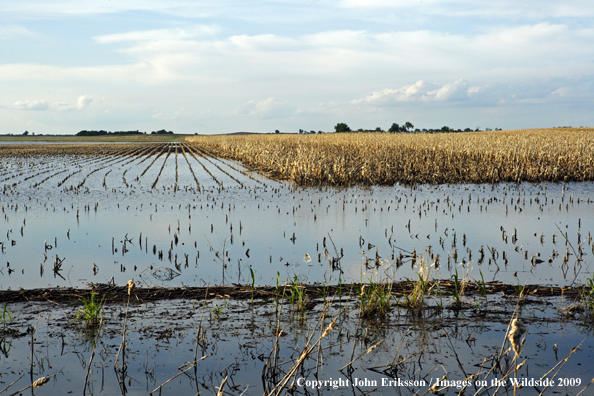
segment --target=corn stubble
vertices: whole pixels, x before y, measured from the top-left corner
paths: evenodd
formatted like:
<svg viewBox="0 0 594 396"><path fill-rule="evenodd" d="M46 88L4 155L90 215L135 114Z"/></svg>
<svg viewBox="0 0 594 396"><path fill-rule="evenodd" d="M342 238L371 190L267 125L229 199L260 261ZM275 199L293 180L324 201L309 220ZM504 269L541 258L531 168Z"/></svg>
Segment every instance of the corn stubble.
<svg viewBox="0 0 594 396"><path fill-rule="evenodd" d="M494 183L501 182L586 181L594 180L594 128L559 128L484 132L428 134L350 133L315 135L247 135L192 136L187 139L211 155L239 161L249 168L277 179L289 180L301 185L382 185L428 183Z"/></svg>

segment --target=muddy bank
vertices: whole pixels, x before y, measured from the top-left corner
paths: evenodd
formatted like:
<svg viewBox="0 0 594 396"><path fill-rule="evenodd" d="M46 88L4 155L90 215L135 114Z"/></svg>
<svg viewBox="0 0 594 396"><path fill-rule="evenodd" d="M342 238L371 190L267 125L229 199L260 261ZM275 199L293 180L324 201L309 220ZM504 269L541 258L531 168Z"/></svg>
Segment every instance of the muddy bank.
<svg viewBox="0 0 594 396"><path fill-rule="evenodd" d="M285 285L277 287L256 287L235 285L229 286L171 288L149 288L135 287L131 294L130 303L139 303L164 300L184 299L193 300L216 299L265 300L287 297L293 285ZM58 303L68 303L88 297L92 293L105 294L105 303L126 303L128 299L127 287L107 284L93 284L87 289L66 288L6 290L0 290L0 302L9 303L35 301L46 301ZM578 298L580 287L562 287L535 285L522 286L492 282L486 282L484 292L478 284L464 284L464 294L479 297L483 292L487 295L499 294L505 296L517 296L521 286L524 295L545 297L558 296L565 296L569 298ZM333 296L359 296L362 284L344 284L340 286L334 285L298 285L299 289L303 291L306 297L311 300ZM410 294L413 290L416 282L405 281L391 284L391 291L395 297ZM449 296L455 292L455 282L442 280L438 282L430 282L430 289L438 289Z"/></svg>

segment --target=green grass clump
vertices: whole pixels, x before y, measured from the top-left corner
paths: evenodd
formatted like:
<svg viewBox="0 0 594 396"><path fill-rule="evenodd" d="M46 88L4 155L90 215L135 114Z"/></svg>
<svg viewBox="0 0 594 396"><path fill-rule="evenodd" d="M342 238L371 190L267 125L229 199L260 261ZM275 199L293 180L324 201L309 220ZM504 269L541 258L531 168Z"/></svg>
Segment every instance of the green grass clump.
<svg viewBox="0 0 594 396"><path fill-rule="evenodd" d="M370 279L368 284L361 285L359 299L360 317L367 318L382 317L390 312L392 292L392 283L376 283Z"/></svg>
<svg viewBox="0 0 594 396"><path fill-rule="evenodd" d="M293 282L289 285L288 296L293 311L299 311L304 313L306 309L306 302L305 289L299 284L299 280L297 275L295 273L294 277Z"/></svg>
<svg viewBox="0 0 594 396"><path fill-rule="evenodd" d="M426 305L425 296L431 292L432 286L430 281L431 277L432 268L425 260L421 259L418 262L418 269L416 273L418 277L418 281L415 282L411 280L409 281L413 284L413 288L410 293L404 295L404 300L399 303L403 306L407 309L414 310L424 309Z"/></svg>
<svg viewBox="0 0 594 396"><path fill-rule="evenodd" d="M586 312L590 317L594 317L594 275L592 275L592 278L586 278L586 284L578 289L583 304Z"/></svg>
<svg viewBox="0 0 594 396"><path fill-rule="evenodd" d="M452 277L454 285L454 289L452 293L452 300L455 306L459 308L462 304L461 295L462 294L460 282L457 267L455 272L452 276Z"/></svg>
<svg viewBox="0 0 594 396"><path fill-rule="evenodd" d="M476 282L477 288L478 286L478 291L481 296L486 298L487 297L487 293L486 284L481 270L480 272L481 280L477 280Z"/></svg>
<svg viewBox="0 0 594 396"><path fill-rule="evenodd" d="M206 305L209 309L215 318L215 319L219 320L221 315L223 311L227 305L228 301L225 301L223 305L221 306L217 305L213 303L212 305L207 303L206 304Z"/></svg>
<svg viewBox="0 0 594 396"><path fill-rule="evenodd" d="M100 301L97 301L97 293L91 293L90 297L81 299L81 303L84 305L76 311L75 318L76 321L81 321L85 323L87 327L96 327L99 323L101 317L103 313L103 304L106 294L104 294Z"/></svg>
<svg viewBox="0 0 594 396"><path fill-rule="evenodd" d="M404 296L403 304L405 308L410 309L421 309L425 307L425 295L429 292L430 288L428 279L424 278L421 273L417 273L419 280L414 283L412 291Z"/></svg>

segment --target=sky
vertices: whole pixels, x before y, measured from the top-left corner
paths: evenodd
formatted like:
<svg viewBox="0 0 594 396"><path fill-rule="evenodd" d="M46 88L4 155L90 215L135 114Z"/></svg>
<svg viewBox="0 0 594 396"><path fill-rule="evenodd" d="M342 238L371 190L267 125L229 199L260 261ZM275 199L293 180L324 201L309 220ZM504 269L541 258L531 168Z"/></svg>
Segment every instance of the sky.
<svg viewBox="0 0 594 396"><path fill-rule="evenodd" d="M259 132L311 130L333 131L336 123L346 123L353 129L387 129L394 123L410 122L417 128L535 128L565 126L594 126L594 3L590 0L561 1L539 0L414 0L267 1L129 0L24 0L0 2L0 134L22 134L25 130L39 134L74 134L81 130L169 130L179 133L215 134L242 131Z"/></svg>

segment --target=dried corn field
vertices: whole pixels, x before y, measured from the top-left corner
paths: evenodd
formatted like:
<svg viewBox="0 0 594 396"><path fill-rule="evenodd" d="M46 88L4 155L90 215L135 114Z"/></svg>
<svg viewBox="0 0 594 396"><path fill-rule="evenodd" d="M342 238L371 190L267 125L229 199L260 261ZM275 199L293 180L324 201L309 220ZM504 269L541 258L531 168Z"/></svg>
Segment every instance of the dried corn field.
<svg viewBox="0 0 594 396"><path fill-rule="evenodd" d="M475 183L567 181L594 181L594 128L570 128L436 134L413 134L359 133L320 135L194 136L186 138L212 156L241 161L245 166L278 179L289 180L301 185L329 185L344 186L358 184L368 185L465 183Z"/></svg>

